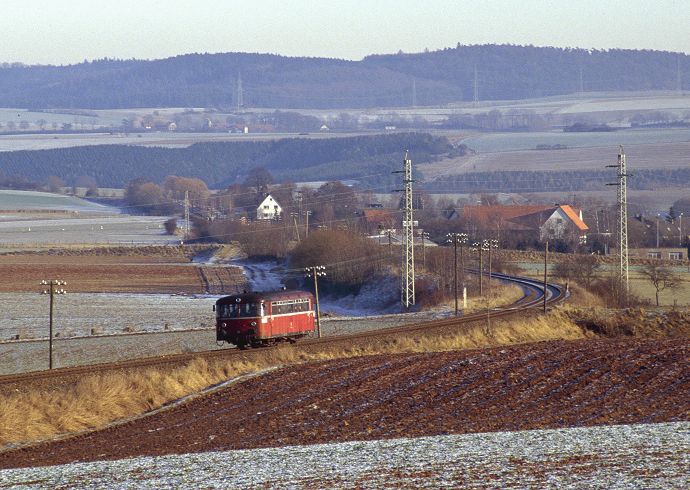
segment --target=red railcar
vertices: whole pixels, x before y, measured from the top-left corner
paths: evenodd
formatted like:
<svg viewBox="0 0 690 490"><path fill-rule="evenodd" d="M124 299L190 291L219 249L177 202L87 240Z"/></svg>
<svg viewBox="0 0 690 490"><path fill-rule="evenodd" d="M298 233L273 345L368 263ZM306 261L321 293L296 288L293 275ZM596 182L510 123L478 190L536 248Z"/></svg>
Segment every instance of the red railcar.
<svg viewBox="0 0 690 490"><path fill-rule="evenodd" d="M247 293L228 296L218 299L215 306L216 318L216 340L234 344L241 348L252 346L266 345L281 341L290 341L307 335L315 330L314 298L311 293L302 291L279 291L263 293Z"/></svg>

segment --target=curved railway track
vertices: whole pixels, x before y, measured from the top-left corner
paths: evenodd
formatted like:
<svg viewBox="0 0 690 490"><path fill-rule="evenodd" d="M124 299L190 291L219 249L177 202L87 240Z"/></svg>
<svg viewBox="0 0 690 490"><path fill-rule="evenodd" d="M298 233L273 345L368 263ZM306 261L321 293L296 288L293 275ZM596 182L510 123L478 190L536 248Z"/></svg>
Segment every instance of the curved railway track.
<svg viewBox="0 0 690 490"><path fill-rule="evenodd" d="M468 327L488 319L501 318L518 314L530 309L543 305L544 292L543 281L497 273L492 273L491 277L507 283L515 284L521 287L525 294L522 298L509 306L489 309L472 314L400 326L369 330L357 333L304 340L298 345L306 347L336 342L349 342L401 334L411 334L422 331L426 333L451 327L459 328ZM135 359L110 363L82 365L48 370L0 376L0 386L18 384L24 381L32 381L51 378L66 377L70 378L92 373L120 370L127 370L145 367L156 367L180 365L195 358L213 359L224 358L250 358L257 352L264 352L263 348L245 351L232 348L220 350L214 350ZM547 305L552 305L564 300L567 294L564 288L555 284L547 284L546 299ZM467 271L473 273L478 271Z"/></svg>

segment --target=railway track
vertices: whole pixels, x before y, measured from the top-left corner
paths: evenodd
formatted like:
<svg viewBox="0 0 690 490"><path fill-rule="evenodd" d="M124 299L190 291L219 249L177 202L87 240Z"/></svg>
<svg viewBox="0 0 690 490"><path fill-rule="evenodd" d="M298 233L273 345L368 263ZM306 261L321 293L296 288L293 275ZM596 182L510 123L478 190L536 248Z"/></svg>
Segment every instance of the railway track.
<svg viewBox="0 0 690 490"><path fill-rule="evenodd" d="M516 315L526 311L543 305L544 297L543 281L497 273L492 273L491 277L507 283L515 284L521 287L526 294L520 300L506 307L492 308L472 314L395 327L370 330L351 334L309 339L301 341L299 345L307 348L335 342L342 343L368 339L421 332L428 333L450 327L467 328L479 322ZM0 376L0 386L20 384L25 381L33 381L54 378L69 378L101 372L123 371L147 367L177 366L198 358L211 359L230 358L238 359L245 358L250 359L255 353L265 351L260 349L246 351L232 348L220 350L212 350L135 359L110 363L82 365L55 369ZM566 292L563 287L555 284L547 284L546 296L546 305L553 305L566 299Z"/></svg>

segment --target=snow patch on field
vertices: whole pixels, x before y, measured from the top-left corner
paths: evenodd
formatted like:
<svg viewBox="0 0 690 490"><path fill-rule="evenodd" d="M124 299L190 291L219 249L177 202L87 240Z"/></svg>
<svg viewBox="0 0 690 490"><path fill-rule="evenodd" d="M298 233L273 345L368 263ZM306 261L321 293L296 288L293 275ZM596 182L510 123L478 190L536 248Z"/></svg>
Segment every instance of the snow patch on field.
<svg viewBox="0 0 690 490"><path fill-rule="evenodd" d="M86 463L77 463L50 467L1 470L0 477L4 488L136 488L147 489L170 488L231 488L242 489L265 488L456 488L605 488L609 489L662 488L687 488L690 463L690 422L670 423L455 435L415 438L188 454Z"/></svg>

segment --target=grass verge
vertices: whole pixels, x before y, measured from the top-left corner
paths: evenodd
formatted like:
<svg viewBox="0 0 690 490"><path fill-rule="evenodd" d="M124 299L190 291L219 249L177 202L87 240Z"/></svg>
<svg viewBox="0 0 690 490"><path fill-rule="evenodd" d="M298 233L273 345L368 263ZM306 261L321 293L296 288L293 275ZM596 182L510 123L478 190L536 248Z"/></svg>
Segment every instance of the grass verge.
<svg viewBox="0 0 690 490"><path fill-rule="evenodd" d="M143 414L167 403L233 377L273 367L287 366L315 360L325 360L367 355L401 353L434 352L560 339L580 339L596 335L575 324L568 315L558 312L517 321L495 321L490 330L479 326L452 335L386 338L355 343L311 346L307 345L283 346L255 352L250 360L208 362L202 359L195 360L182 367L171 369L146 368L132 372L118 372L87 376L73 386L44 391L20 393L0 398L0 445L30 442L81 431L101 428L117 420Z"/></svg>

